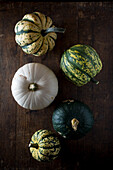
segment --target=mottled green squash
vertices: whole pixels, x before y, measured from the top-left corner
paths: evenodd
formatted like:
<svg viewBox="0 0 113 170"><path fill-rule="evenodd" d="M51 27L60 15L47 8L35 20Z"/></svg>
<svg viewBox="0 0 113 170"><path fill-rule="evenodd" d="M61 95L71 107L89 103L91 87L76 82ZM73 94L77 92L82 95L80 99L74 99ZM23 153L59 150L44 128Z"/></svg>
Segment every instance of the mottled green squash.
<svg viewBox="0 0 113 170"><path fill-rule="evenodd" d="M92 112L89 107L85 104L79 101L70 100L66 100L68 101L63 102L55 109L52 117L52 121L54 129L62 136L65 138L72 139L78 139L84 136L89 132L93 125L94 121Z"/></svg>
<svg viewBox="0 0 113 170"><path fill-rule="evenodd" d="M52 50L55 45L55 41L57 38L57 34L54 32L59 32L64 33L65 30L62 28L57 28L53 25L52 24L52 19L49 17L39 12L34 12L30 14L26 14L15 26L15 32L16 34L15 39L17 43L17 44L21 46L23 51L28 54L32 54L36 56L39 56L44 54Z"/></svg>
<svg viewBox="0 0 113 170"><path fill-rule="evenodd" d="M91 80L97 84L100 82L98 81L97 81L92 77L94 77L99 73L102 68L102 63L99 57L99 56L95 50L91 47L87 45L83 45L79 44L73 46L64 52L61 59L60 66L64 73L66 77L70 80L75 84L78 86L82 86Z"/></svg>
<svg viewBox="0 0 113 170"><path fill-rule="evenodd" d="M29 147L30 147L30 151L32 155L33 158L39 161L49 161L54 159L57 158L57 157L59 153L61 148L60 143L60 142L56 136L52 132L47 130L41 130L43 129L36 131L33 135L30 142Z"/></svg>

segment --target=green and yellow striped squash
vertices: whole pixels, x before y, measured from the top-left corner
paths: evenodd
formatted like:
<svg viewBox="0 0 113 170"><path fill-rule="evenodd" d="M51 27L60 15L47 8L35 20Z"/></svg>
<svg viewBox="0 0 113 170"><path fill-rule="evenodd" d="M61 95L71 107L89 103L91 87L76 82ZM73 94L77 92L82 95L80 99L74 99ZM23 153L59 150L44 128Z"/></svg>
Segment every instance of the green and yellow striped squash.
<svg viewBox="0 0 113 170"><path fill-rule="evenodd" d="M50 131L46 130L41 130L43 129L36 131L33 135L30 142L29 147L30 147L30 151L32 155L33 158L39 161L48 161L53 160L57 157L59 153L61 148L59 139L55 136L55 134Z"/></svg>
<svg viewBox="0 0 113 170"><path fill-rule="evenodd" d="M66 77L70 80L75 84L78 86L82 86L87 83L91 80L97 84L100 82L98 81L97 81L93 78L98 74L102 68L102 63L99 57L99 56L95 50L91 46L87 45L84 45L78 44L73 46L64 52L61 59L60 66L64 73Z"/></svg>
<svg viewBox="0 0 113 170"><path fill-rule="evenodd" d="M57 34L54 32L64 32L64 29L62 28L57 28L53 25L52 24L52 19L49 17L39 12L34 12L30 14L26 14L15 26L15 32L16 34L15 39L18 45L21 46L23 51L28 54L32 54L36 56L39 56L44 54L52 50L55 45L55 41L57 38Z"/></svg>

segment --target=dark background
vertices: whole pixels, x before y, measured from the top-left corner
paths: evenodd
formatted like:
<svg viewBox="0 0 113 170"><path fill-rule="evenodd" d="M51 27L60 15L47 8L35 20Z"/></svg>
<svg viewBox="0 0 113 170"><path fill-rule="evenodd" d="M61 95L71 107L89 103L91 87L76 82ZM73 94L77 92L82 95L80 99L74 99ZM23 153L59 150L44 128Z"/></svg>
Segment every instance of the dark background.
<svg viewBox="0 0 113 170"><path fill-rule="evenodd" d="M113 3L111 2L15 2L0 2L0 169L7 170L11 169L34 170L68 170L95 169L106 167L108 170L111 165L112 167L113 157ZM21 108L13 99L10 88L12 79L18 68L25 64L31 62L38 62L44 64L54 71L59 81L59 92L55 100L49 107L39 111L32 111ZM25 54L15 41L15 37L14 28L16 23L27 13L31 13L35 11L39 11L51 17L55 26L66 28L66 32L63 34L58 34L58 37L55 48L50 52L42 57L37 57ZM103 69L96 77L100 82L97 86L91 82L81 87L77 87L66 79L62 73L59 66L61 55L66 49L78 43L90 45L95 48L98 53L99 54L103 64ZM62 138L54 131L51 120L53 112L57 104L62 101L62 100L73 98L82 101L90 107L93 112L95 122L93 128L86 136L79 140L67 140ZM53 161L45 163L41 163L33 159L29 152L28 145L31 137L34 132L41 128L50 130L56 133L61 141L62 147L61 153L57 159Z"/></svg>

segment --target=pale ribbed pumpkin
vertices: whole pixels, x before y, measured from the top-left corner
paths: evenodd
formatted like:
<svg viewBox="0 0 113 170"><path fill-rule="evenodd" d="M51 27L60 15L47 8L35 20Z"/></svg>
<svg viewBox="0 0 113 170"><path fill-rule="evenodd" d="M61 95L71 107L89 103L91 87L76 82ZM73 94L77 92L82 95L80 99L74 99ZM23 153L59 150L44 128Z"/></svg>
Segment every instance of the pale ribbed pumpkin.
<svg viewBox="0 0 113 170"><path fill-rule="evenodd" d="M48 106L52 103L56 96L58 92L58 82L56 77L52 70L51 70L46 66L42 64L38 63L28 63L30 64L25 64L25 65L18 69L13 78L11 88L12 94L17 103L21 106L27 109L34 110L39 110L44 108Z"/></svg>
<svg viewBox="0 0 113 170"><path fill-rule="evenodd" d="M26 14L15 26L15 32L16 34L15 39L17 43L17 44L21 46L23 51L28 54L32 54L36 56L40 56L52 50L55 45L55 40L57 39L57 35L55 32L65 33L63 32L66 31L62 28L58 28L53 25L52 24L52 19L49 17L39 12L34 12L30 14Z"/></svg>

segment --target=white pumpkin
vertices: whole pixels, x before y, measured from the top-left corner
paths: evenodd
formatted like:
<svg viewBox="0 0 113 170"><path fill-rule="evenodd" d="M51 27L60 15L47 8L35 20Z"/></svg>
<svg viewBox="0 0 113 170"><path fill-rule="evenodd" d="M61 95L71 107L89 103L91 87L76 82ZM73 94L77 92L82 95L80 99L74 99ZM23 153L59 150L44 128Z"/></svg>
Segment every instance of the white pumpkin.
<svg viewBox="0 0 113 170"><path fill-rule="evenodd" d="M17 103L24 108L32 110L39 110L44 108L48 106L52 103L56 96L58 92L58 82L56 77L52 70L51 70L46 66L42 64L38 63L28 63L30 64L25 64L25 65L18 69L13 78L11 88L12 94Z"/></svg>

